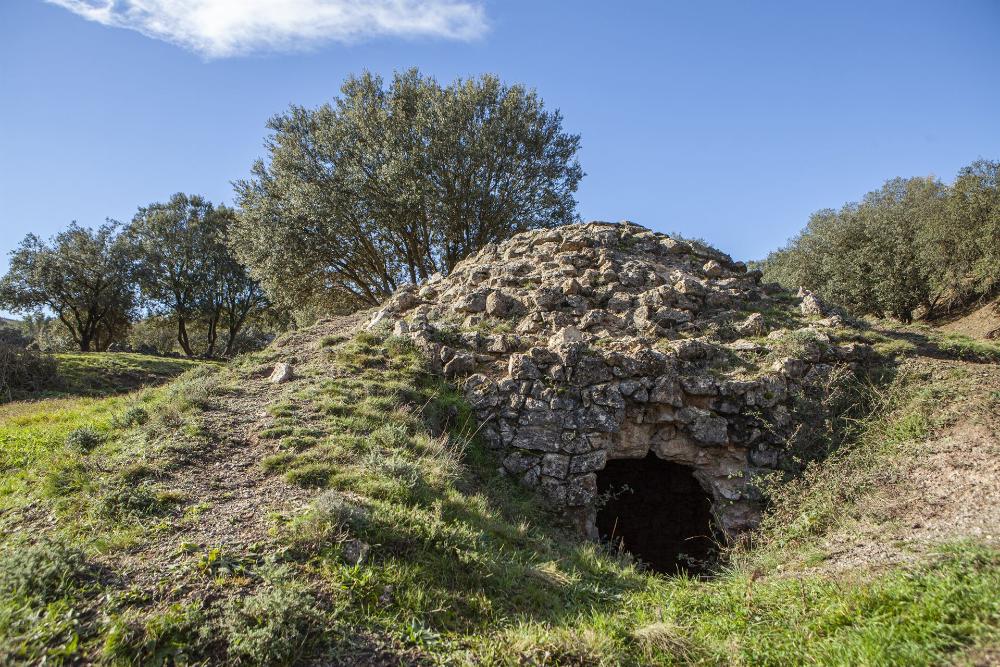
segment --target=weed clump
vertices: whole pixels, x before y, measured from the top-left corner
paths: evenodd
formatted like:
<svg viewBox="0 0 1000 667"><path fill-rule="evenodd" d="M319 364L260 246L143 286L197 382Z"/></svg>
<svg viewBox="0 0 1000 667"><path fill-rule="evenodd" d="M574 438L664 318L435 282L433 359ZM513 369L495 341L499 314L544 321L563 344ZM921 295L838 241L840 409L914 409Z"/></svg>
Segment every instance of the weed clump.
<svg viewBox="0 0 1000 667"><path fill-rule="evenodd" d="M296 663L310 653L326 631L324 619L313 597L305 585L292 579L288 573L276 572L264 589L246 597L232 599L225 609L221 623L223 633L227 636L229 654L242 664L283 665Z"/></svg>
<svg viewBox="0 0 1000 667"><path fill-rule="evenodd" d="M112 420L112 425L116 428L125 429L144 424L149 420L149 414L142 406L132 406L121 413L114 416Z"/></svg>
<svg viewBox="0 0 1000 667"><path fill-rule="evenodd" d="M65 442L66 447L72 451L80 453L87 453L102 443L105 437L93 427L85 426L71 431L67 436Z"/></svg>
<svg viewBox="0 0 1000 667"><path fill-rule="evenodd" d="M92 578L93 573L83 552L61 540L45 538L33 544L19 544L7 547L0 555L0 591L6 596L28 599L43 603L51 603L76 591Z"/></svg>
<svg viewBox="0 0 1000 667"><path fill-rule="evenodd" d="M46 664L72 661L81 640L93 634L94 628L82 622L81 602L96 581L95 571L82 552L59 539L44 538L34 543L18 542L7 546L0 554L0 664Z"/></svg>
<svg viewBox="0 0 1000 667"><path fill-rule="evenodd" d="M175 499L171 496L158 493L150 482L135 485L129 484L117 484L107 490L101 499L100 506L100 513L105 518L118 521L134 518L162 515L167 511Z"/></svg>
<svg viewBox="0 0 1000 667"><path fill-rule="evenodd" d="M307 488L321 488L326 487L335 471L335 467L327 463L317 462L313 463L307 463L291 469L286 473L286 478L290 483Z"/></svg>
<svg viewBox="0 0 1000 667"><path fill-rule="evenodd" d="M42 487L45 495L52 498L61 498L69 496L89 488L91 483L89 471L85 465L79 461L70 459L56 462L47 473Z"/></svg>
<svg viewBox="0 0 1000 667"><path fill-rule="evenodd" d="M217 639L211 616L199 601L191 603L176 603L142 621L131 615L114 619L105 638L103 649L104 657L114 664L150 664L161 665L184 664L202 664Z"/></svg>
<svg viewBox="0 0 1000 667"><path fill-rule="evenodd" d="M314 500L309 509L291 522L287 532L293 549L301 555L318 552L344 538L348 531L363 529L368 519L368 511L362 506L337 491L327 491Z"/></svg>

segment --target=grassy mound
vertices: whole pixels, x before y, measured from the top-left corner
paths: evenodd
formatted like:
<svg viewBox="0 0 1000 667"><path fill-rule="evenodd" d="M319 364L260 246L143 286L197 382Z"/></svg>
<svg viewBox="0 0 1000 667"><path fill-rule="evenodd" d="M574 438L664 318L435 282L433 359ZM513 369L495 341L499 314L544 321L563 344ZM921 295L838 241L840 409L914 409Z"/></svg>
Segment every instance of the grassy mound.
<svg viewBox="0 0 1000 667"><path fill-rule="evenodd" d="M91 352L87 353L59 353L55 355L58 373L61 381L60 391L67 394L91 396L103 396L128 392L144 386L160 384L181 374L186 371L210 362L181 358L163 357L124 352L110 353Z"/></svg>
<svg viewBox="0 0 1000 667"><path fill-rule="evenodd" d="M194 369L169 385L122 397L75 400L67 414L58 400L0 411L0 442L4 442L0 503L4 541L0 565L0 662L91 662L114 664L300 664L308 661L389 664L936 664L999 639L1000 553L986 545L956 538L933 544L919 560L839 571L808 568L841 524L837 507L862 508L874 484L859 472L868 464L900 460L944 425L938 409L954 401L920 399L926 384L898 377L892 400L882 401L851 437L859 454L817 465L791 494L775 493L778 503L756 546L736 551L729 566L709 580L656 577L628 558L577 538L500 471L491 453L482 447L459 394L428 372L417 350L383 333L328 336L321 326L224 367ZM277 360L294 360L296 380L276 387L263 380ZM851 504L836 496L833 475L850 483Z"/></svg>

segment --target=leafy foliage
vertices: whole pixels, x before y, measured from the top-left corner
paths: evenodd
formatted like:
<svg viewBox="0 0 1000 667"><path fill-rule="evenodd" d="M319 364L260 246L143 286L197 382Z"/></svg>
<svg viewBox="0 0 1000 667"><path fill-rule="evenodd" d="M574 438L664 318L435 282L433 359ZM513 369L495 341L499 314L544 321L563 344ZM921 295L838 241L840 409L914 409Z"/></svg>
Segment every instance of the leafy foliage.
<svg viewBox="0 0 1000 667"><path fill-rule="evenodd" d="M120 232L118 224L110 222L93 230L81 227L74 223L47 242L30 233L11 254L8 272L0 281L0 305L15 312L31 312L48 308L58 317L81 351L104 350L113 342L123 337L136 304L133 280L134 266L132 250Z"/></svg>
<svg viewBox="0 0 1000 667"><path fill-rule="evenodd" d="M249 316L267 304L262 290L230 253L225 242L234 214L230 208L214 206L202 197L177 193L167 203L155 203L140 209L126 231L136 248L139 285L145 299L175 317L177 342L188 356L194 355L189 329L191 323L197 321L206 325L204 356L215 356L220 323L229 330L223 354L231 353L241 329Z"/></svg>
<svg viewBox="0 0 1000 667"><path fill-rule="evenodd" d="M55 360L49 355L0 342L0 401L8 400L15 396L51 388L57 384L58 380Z"/></svg>
<svg viewBox="0 0 1000 667"><path fill-rule="evenodd" d="M568 223L575 219L573 194L583 173L575 159L580 137L563 132L560 112L548 112L536 94L520 85L505 86L494 76L456 81L446 87L414 70L397 74L387 89L380 77L368 73L346 80L340 98L313 110L295 106L270 121L269 162L256 162L251 179L236 183L241 211L231 239L234 249L274 298L299 307L306 302L343 307L378 304L403 281L417 282L438 271L447 272L462 258L489 243L501 241L519 231Z"/></svg>
<svg viewBox="0 0 1000 667"><path fill-rule="evenodd" d="M95 447L100 444L103 439L102 434L93 427L86 426L75 429L68 434L65 441L66 447L74 451L82 453L87 453Z"/></svg>
<svg viewBox="0 0 1000 667"><path fill-rule="evenodd" d="M58 540L43 539L35 544L19 544L8 547L0 556L0 590L4 595L34 599L43 603L55 601L67 593L81 586L92 576L84 554L78 549Z"/></svg>
<svg viewBox="0 0 1000 667"><path fill-rule="evenodd" d="M792 287L805 287L860 314L891 316L908 323L919 309L926 318L967 302L973 297L993 293L1000 284L1000 162L980 160L963 169L950 187L933 178L892 179L857 203L848 203L839 210L825 209L812 215L806 228L784 248L770 254L763 264L766 277Z"/></svg>

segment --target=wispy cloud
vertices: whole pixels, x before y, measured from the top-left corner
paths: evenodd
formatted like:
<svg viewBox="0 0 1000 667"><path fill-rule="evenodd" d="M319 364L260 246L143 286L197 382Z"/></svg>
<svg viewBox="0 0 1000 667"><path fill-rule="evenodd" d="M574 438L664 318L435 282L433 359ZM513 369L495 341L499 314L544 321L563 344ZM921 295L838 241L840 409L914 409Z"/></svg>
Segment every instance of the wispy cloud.
<svg viewBox="0 0 1000 667"><path fill-rule="evenodd" d="M487 30L485 13L479 0L46 0L102 25L132 29L148 36L174 43L211 58L229 57L259 51L277 51L298 50L329 41L349 42L375 36L427 36L466 40L480 36Z"/></svg>

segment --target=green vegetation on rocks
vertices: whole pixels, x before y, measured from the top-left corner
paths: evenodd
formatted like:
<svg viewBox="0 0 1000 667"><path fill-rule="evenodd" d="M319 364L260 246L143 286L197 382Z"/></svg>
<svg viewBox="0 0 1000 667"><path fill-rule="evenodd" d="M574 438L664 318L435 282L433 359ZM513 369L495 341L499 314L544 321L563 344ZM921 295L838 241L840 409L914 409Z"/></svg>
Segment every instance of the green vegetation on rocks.
<svg viewBox="0 0 1000 667"><path fill-rule="evenodd" d="M1000 561L994 548L954 537L926 546L922 558L830 573L838 553L823 551L824 537L836 537L837 507L823 504L836 479L854 479L866 464L820 463L785 500L779 496L759 547L740 548L713 578L661 577L643 570L627 556L577 538L523 489L497 470L498 463L478 439L461 396L428 370L422 357L410 344L380 331L333 338L323 323L227 367L192 370L173 384L124 397L67 399L6 406L0 414L0 437L5 439L4 488L18 493L3 495L4 555L0 560L0 646L5 662L298 664L314 660L462 664L939 664L999 640ZM996 382L996 374L970 377L960 361L915 382L904 372L846 447L868 452L869 443L912 443L905 447L880 445L875 459L902 460L954 421L956 403L972 383ZM275 435L227 445L246 418L262 419ZM269 386L264 377L275 360L295 357L296 380ZM103 435L88 451L65 447L66 436L88 426ZM61 486L58 494L26 480L67 474L76 469L81 481ZM247 492L265 531L233 514ZM20 457L10 457L9 435L32 429ZM850 506L863 507L874 486L858 479ZM264 453L284 457L282 465L263 468ZM305 489L295 471L310 471ZM213 477L215 470L229 470L230 479ZM124 418L141 408L146 419ZM813 517L803 533L801 516Z"/></svg>

